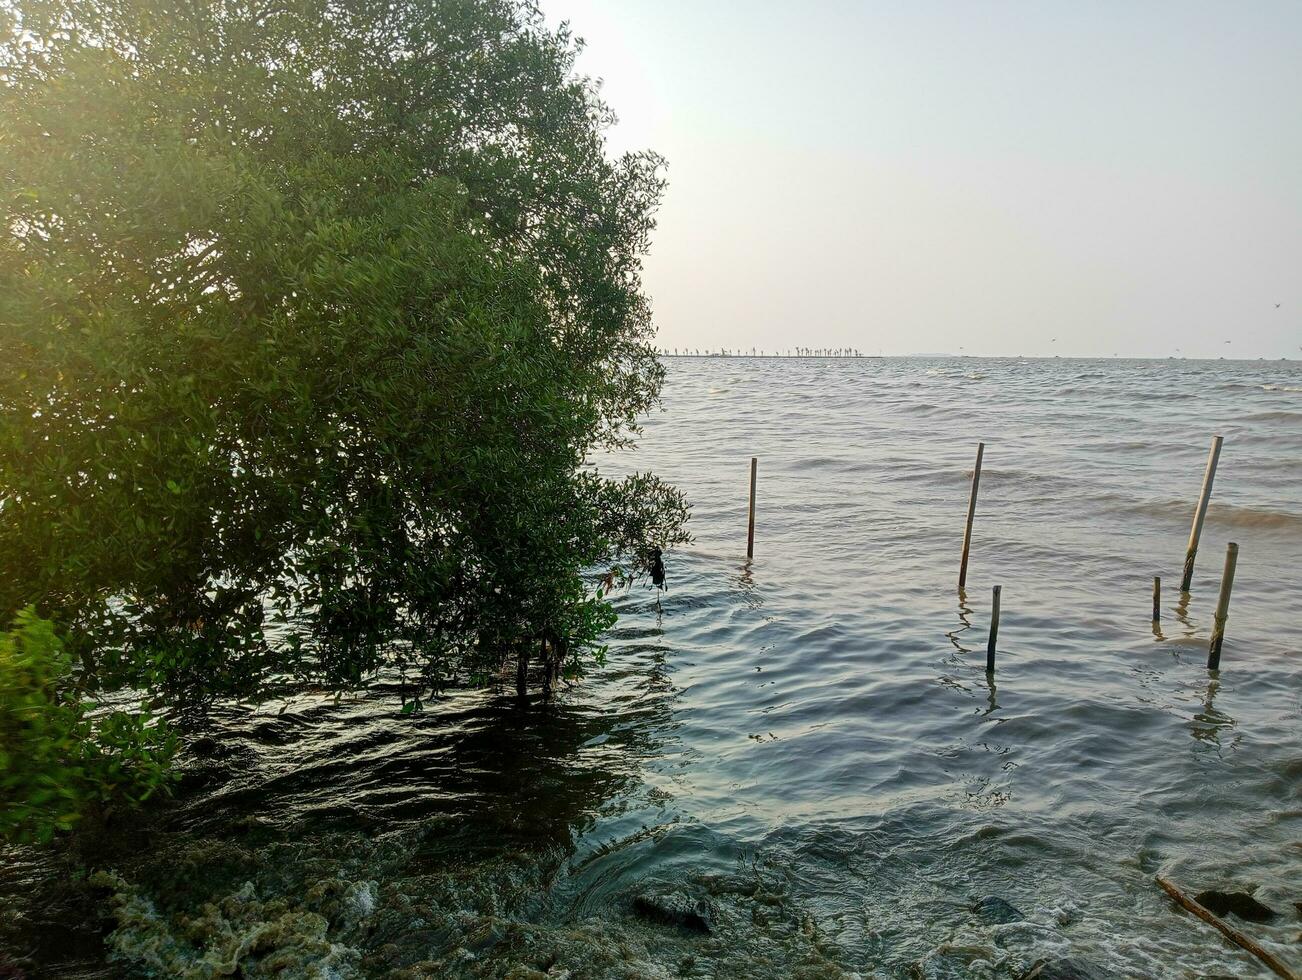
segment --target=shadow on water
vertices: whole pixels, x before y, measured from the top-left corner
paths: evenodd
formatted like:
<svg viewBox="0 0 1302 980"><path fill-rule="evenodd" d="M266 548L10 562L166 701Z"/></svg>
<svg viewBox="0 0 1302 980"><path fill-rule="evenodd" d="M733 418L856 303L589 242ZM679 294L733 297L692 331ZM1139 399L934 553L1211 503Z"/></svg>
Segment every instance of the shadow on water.
<svg viewBox="0 0 1302 980"><path fill-rule="evenodd" d="M1201 710L1190 716L1189 727L1191 736L1197 741L1213 749L1219 754L1223 751L1235 749L1240 739L1236 732L1237 724L1236 720L1217 708L1214 702L1220 687L1220 681L1213 678L1208 680L1201 701Z"/></svg>
<svg viewBox="0 0 1302 980"><path fill-rule="evenodd" d="M1197 628L1189 616L1189 607L1191 600L1191 594L1186 591L1182 591L1175 607L1176 620L1185 630L1185 638L1194 637Z"/></svg>
<svg viewBox="0 0 1302 980"><path fill-rule="evenodd" d="M108 889L86 886L94 871L111 870L159 914L156 936L141 927L127 938L141 947L175 942L163 927L169 915L194 916L207 901L223 909L223 927L238 930L243 920L226 906L238 902L245 882L262 898L274 899L265 914L321 912L310 897L345 880L365 906L385 905L384 879L405 883L405 902L433 889L456 906L512 909L536 902L596 820L635 794L641 762L659 751L658 733L672 729L670 706L675 691L665 672L663 650L651 643L624 647L610 700L597 704L580 692L520 701L510 690L453 693L422 714L402 715L396 695L383 689L344 700L300 698L283 714L225 705L188 733L191 748L174 798L130 819L118 818L81 836L78 849L51 853L11 848L0 881L0 904L17 912L0 918L0 945L41 966L35 976L127 976L106 963L103 937L111 927ZM326 918L345 932L346 914L335 909ZM363 956L373 953L360 933L354 937ZM456 945L453 928L442 941Z"/></svg>
<svg viewBox="0 0 1302 980"><path fill-rule="evenodd" d="M750 610L759 610L764 606L765 600L754 575L754 559L747 559L742 563L734 580L737 587L739 597Z"/></svg>
<svg viewBox="0 0 1302 980"><path fill-rule="evenodd" d="M962 645L959 640L958 635L973 628L970 618L973 609L967 604L967 591L961 588L958 591L958 618L961 625L957 629L950 631L945 634L953 645L956 651L961 654L972 653L971 649Z"/></svg>
<svg viewBox="0 0 1302 980"><path fill-rule="evenodd" d="M982 713L983 717L991 715L1000 707L997 698L998 689L993 674L988 672L986 676L987 696L987 707Z"/></svg>

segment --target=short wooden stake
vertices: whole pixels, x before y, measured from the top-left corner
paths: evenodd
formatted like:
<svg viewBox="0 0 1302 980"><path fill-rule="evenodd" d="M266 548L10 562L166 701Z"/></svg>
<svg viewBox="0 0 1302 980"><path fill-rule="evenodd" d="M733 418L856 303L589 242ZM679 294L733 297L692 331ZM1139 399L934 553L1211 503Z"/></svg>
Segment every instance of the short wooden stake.
<svg viewBox="0 0 1302 980"><path fill-rule="evenodd" d="M1153 604L1152 621L1155 623L1160 622L1161 616L1161 580L1160 576L1155 576L1153 580Z"/></svg>
<svg viewBox="0 0 1302 980"><path fill-rule="evenodd" d="M987 673L993 674L995 670L996 651L1000 614L1001 586L993 586L991 618L987 650Z"/></svg>
<svg viewBox="0 0 1302 980"><path fill-rule="evenodd" d="M1213 438L1202 488L1195 514L1187 549L1181 587L1182 592L1190 592L1196 555L1203 526L1209 503L1218 462L1224 438L1218 435Z"/></svg>
<svg viewBox="0 0 1302 980"><path fill-rule="evenodd" d="M757 476L757 457L751 458L749 505L749 515L747 549L747 558L752 560L753 554L755 519L756 488Z"/></svg>
<svg viewBox="0 0 1302 980"><path fill-rule="evenodd" d="M969 505L963 541L959 581L959 589L965 588L971 541L971 537L978 494L984 447L984 442L978 444L977 454L971 484Z"/></svg>
<svg viewBox="0 0 1302 980"><path fill-rule="evenodd" d="M1209 649L1208 670L1219 670L1225 628L1228 616L1228 611L1237 562L1238 545L1232 542L1227 545L1226 558L1214 620L1213 632Z"/></svg>

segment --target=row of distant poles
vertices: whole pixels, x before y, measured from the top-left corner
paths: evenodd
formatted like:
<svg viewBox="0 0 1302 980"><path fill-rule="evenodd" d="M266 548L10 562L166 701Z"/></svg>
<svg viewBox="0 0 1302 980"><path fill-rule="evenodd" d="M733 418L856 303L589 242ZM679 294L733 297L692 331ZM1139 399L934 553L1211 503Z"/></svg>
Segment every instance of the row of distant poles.
<svg viewBox="0 0 1302 980"><path fill-rule="evenodd" d="M1209 504L1224 438L1218 435L1213 438L1201 491L1195 513L1186 553L1180 589L1182 595L1187 596L1191 588L1197 552ZM1238 543L1230 542L1227 549L1209 648L1207 670L1219 671L1226 626L1238 555ZM963 541L958 584L961 591L965 589L985 445L979 442L972 476L968 509ZM1002 587L996 584L992 591L991 619L987 647L987 672L993 674L995 670ZM747 547L747 560L754 558L755 515L758 459L751 457ZM1161 621L1161 576L1155 576L1153 582L1153 623Z"/></svg>

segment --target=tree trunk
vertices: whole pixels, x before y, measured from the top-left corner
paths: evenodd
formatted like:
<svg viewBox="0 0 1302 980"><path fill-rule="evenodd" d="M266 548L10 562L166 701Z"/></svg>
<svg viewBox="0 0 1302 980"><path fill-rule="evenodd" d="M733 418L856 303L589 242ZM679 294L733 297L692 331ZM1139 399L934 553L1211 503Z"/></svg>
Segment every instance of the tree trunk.
<svg viewBox="0 0 1302 980"><path fill-rule="evenodd" d="M527 695L527 678L529 662L529 649L528 645L521 645L518 655L517 666L516 688L518 697L523 698Z"/></svg>

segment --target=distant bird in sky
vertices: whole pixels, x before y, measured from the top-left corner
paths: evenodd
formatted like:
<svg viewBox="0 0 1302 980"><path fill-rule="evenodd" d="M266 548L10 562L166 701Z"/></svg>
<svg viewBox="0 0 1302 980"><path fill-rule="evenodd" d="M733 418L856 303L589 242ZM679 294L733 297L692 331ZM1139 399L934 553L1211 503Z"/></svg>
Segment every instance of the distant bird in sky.
<svg viewBox="0 0 1302 980"><path fill-rule="evenodd" d="M1277 309L1281 307L1281 305L1280 303L1276 303L1275 306Z"/></svg>

